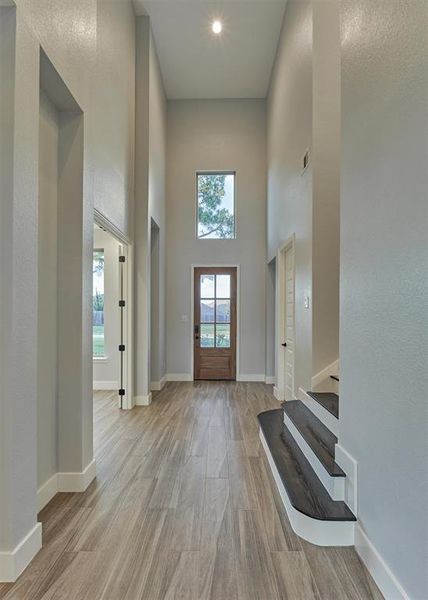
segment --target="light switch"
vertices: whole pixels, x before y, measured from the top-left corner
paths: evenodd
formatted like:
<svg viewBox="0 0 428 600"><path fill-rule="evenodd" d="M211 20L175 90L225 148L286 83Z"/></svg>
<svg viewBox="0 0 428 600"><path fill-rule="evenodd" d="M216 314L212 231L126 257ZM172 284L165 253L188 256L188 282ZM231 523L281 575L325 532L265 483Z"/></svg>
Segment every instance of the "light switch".
<svg viewBox="0 0 428 600"><path fill-rule="evenodd" d="M182 315L181 318L181 322L188 322L189 318L188 320L188 315Z"/></svg>
<svg viewBox="0 0 428 600"><path fill-rule="evenodd" d="M307 294L304 298L304 307L305 309L309 309L310 304L310 300L308 295Z"/></svg>

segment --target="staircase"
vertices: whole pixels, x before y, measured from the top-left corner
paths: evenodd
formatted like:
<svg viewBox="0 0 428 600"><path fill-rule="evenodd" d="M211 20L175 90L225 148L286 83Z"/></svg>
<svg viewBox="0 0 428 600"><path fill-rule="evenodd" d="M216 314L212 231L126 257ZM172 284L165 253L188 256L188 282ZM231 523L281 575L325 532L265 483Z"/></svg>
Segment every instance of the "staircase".
<svg viewBox="0 0 428 600"><path fill-rule="evenodd" d="M329 391L306 391L300 390L298 399L284 402L281 409L267 411L259 414L260 436L274 478L294 531L309 542L323 546L339 546L354 545L354 527L356 518L344 501L346 474L335 461L335 445L337 441L339 406L339 397L337 393Z"/></svg>

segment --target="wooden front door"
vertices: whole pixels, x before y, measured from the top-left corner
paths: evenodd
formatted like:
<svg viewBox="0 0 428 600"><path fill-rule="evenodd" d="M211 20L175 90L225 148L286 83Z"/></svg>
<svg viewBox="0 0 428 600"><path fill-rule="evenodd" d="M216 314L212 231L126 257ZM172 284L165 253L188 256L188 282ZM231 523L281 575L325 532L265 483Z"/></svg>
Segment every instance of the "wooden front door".
<svg viewBox="0 0 428 600"><path fill-rule="evenodd" d="M236 302L237 274L236 267L199 267L194 269L194 380L234 380L236 376Z"/></svg>

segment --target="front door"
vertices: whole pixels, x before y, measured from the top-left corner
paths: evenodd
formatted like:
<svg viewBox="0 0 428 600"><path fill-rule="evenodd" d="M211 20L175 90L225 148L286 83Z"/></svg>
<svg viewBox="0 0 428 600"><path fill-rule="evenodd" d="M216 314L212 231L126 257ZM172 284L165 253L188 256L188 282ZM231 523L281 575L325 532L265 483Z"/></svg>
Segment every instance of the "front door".
<svg viewBox="0 0 428 600"><path fill-rule="evenodd" d="M199 267L194 269L194 380L234 380L236 376L236 304L237 272L236 267Z"/></svg>

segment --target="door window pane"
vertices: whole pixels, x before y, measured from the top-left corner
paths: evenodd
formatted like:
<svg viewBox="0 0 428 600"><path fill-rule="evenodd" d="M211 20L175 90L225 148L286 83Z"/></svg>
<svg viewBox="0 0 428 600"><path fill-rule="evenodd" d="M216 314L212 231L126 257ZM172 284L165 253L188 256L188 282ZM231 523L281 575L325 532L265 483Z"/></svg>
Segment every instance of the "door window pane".
<svg viewBox="0 0 428 600"><path fill-rule="evenodd" d="M214 325L201 324L200 329L200 346L204 348L214 347Z"/></svg>
<svg viewBox="0 0 428 600"><path fill-rule="evenodd" d="M230 324L216 324L216 347L221 348L230 348Z"/></svg>
<svg viewBox="0 0 428 600"><path fill-rule="evenodd" d="M216 275L216 298L231 298L230 289L230 275Z"/></svg>
<svg viewBox="0 0 428 600"><path fill-rule="evenodd" d="M205 299L206 298L211 299L215 297L215 275L200 275L200 297Z"/></svg>
<svg viewBox="0 0 428 600"><path fill-rule="evenodd" d="M197 233L198 239L235 239L235 202L234 197L235 177L234 173L220 173L197 173L197 216L198 220L197 227Z"/></svg>
<svg viewBox="0 0 428 600"><path fill-rule="evenodd" d="M200 305L200 319L201 323L215 323L215 300L201 300Z"/></svg>
<svg viewBox="0 0 428 600"><path fill-rule="evenodd" d="M216 301L216 323L230 323L230 299L221 299Z"/></svg>
<svg viewBox="0 0 428 600"><path fill-rule="evenodd" d="M94 250L93 255L93 341L93 357L105 357L104 317L104 250Z"/></svg>

